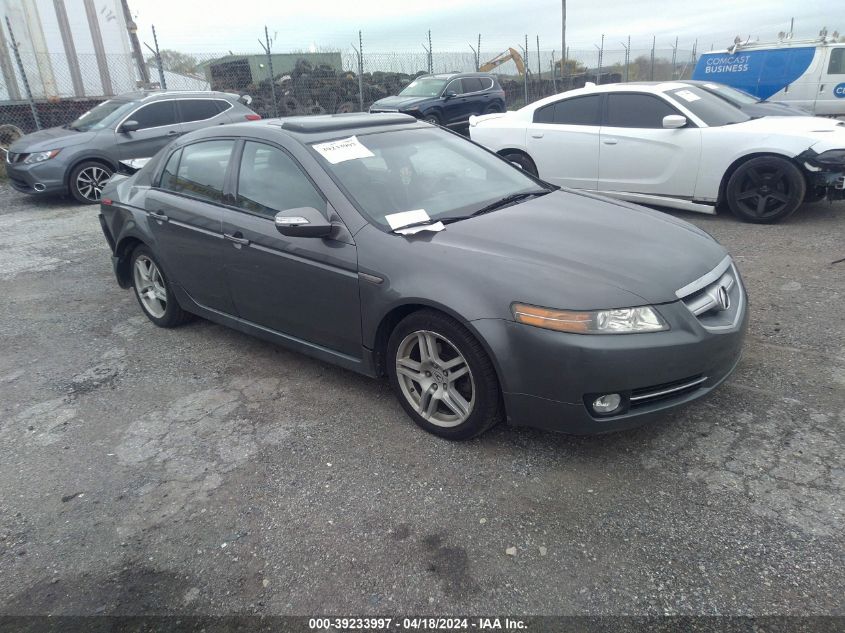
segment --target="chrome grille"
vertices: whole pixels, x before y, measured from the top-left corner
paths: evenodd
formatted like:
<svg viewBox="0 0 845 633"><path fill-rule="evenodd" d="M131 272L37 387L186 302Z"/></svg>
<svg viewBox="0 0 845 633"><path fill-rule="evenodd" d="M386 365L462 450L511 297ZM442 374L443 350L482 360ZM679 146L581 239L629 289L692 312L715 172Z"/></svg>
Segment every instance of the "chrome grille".
<svg viewBox="0 0 845 633"><path fill-rule="evenodd" d="M734 328L741 317L744 307L744 296L739 275L729 255L723 259L715 268L697 280L678 290L676 295L705 328L714 330Z"/></svg>
<svg viewBox="0 0 845 633"><path fill-rule="evenodd" d="M636 389L631 392L630 401L630 408L634 408L647 405L657 401L682 397L699 389L708 380L707 376L697 375L669 383Z"/></svg>

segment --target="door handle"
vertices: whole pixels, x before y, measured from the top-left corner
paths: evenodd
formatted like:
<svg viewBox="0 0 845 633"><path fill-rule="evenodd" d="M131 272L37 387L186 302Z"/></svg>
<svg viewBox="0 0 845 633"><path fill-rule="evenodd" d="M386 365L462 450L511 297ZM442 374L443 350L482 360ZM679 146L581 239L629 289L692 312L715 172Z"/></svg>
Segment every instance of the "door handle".
<svg viewBox="0 0 845 633"><path fill-rule="evenodd" d="M607 145L615 145L618 143L618 139L614 138L606 138L602 140L603 143Z"/></svg>
<svg viewBox="0 0 845 633"><path fill-rule="evenodd" d="M533 132L535 133L531 133L531 137L537 139L543 138L544 134L545 133L539 132Z"/></svg>
<svg viewBox="0 0 845 633"><path fill-rule="evenodd" d="M151 211L147 214L154 219L160 222L166 222L170 219L167 215L157 212L156 212Z"/></svg>
<svg viewBox="0 0 845 633"><path fill-rule="evenodd" d="M177 136L181 135L181 132L174 130L172 130L167 133L167 136Z"/></svg>
<svg viewBox="0 0 845 633"><path fill-rule="evenodd" d="M250 244L250 239L244 238L240 232L233 234L223 234L224 239L228 240L234 243L238 247Z"/></svg>

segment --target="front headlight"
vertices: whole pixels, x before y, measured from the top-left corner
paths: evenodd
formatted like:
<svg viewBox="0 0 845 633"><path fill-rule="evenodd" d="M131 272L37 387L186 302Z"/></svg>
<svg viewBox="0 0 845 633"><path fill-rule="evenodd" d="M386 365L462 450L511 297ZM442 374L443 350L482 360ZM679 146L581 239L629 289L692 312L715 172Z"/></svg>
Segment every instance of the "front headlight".
<svg viewBox="0 0 845 633"><path fill-rule="evenodd" d="M815 163L827 166L845 166L845 149L835 149L826 151L820 154L813 159Z"/></svg>
<svg viewBox="0 0 845 633"><path fill-rule="evenodd" d="M23 162L26 164L33 164L43 162L53 158L61 151L57 149L55 150L37 152L29 154Z"/></svg>
<svg viewBox="0 0 845 633"><path fill-rule="evenodd" d="M588 311L574 311L543 308L526 304L514 303L511 308L516 322L552 330L581 334L620 334L664 331L670 328L654 308L647 306L606 310Z"/></svg>

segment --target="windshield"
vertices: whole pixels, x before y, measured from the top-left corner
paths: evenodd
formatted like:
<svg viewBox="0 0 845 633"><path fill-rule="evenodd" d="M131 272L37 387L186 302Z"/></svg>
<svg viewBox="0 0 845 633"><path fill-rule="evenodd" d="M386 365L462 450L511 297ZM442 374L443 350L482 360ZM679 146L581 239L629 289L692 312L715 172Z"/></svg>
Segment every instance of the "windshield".
<svg viewBox="0 0 845 633"><path fill-rule="evenodd" d="M94 129L101 129L107 127L111 124L116 122L123 116L131 111L138 103L133 101L113 100L107 100L88 111L71 123L68 128L79 131L86 131Z"/></svg>
<svg viewBox="0 0 845 633"><path fill-rule="evenodd" d="M390 227L384 216L406 211L424 210L431 219L465 218L493 202L514 194L543 191L542 187L515 167L466 140L436 128L427 127L374 133L358 136L357 141L364 147L363 154L373 153L372 157L354 158L333 165L315 151L323 164L345 190L365 217L372 223L386 229Z"/></svg>
<svg viewBox="0 0 845 633"><path fill-rule="evenodd" d="M694 86L690 86L680 89L669 90L667 94L698 117L709 127L715 127L739 123L751 120L749 116L733 105L710 93Z"/></svg>
<svg viewBox="0 0 845 633"><path fill-rule="evenodd" d="M440 95L446 83L446 79L441 79L434 77L421 77L413 81L400 92L400 96L431 97L436 97Z"/></svg>
<svg viewBox="0 0 845 633"><path fill-rule="evenodd" d="M744 91L722 84L710 83L701 85L703 88L723 98L729 102L737 106L750 105L760 102L757 98Z"/></svg>

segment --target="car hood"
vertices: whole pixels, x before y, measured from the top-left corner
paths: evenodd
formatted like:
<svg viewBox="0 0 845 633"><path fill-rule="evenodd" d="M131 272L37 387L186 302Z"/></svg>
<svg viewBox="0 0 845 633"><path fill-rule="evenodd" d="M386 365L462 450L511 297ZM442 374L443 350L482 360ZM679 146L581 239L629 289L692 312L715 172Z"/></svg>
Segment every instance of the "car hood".
<svg viewBox="0 0 845 633"><path fill-rule="evenodd" d="M676 291L709 272L724 259L727 251L704 231L666 214L588 194L560 191L480 216L452 223L439 233L423 232L408 238L390 235L390 253L382 264L412 268L421 275L437 271L472 284L480 292L497 293L497 305L508 306L513 301L564 309L604 309L673 302L677 300Z"/></svg>
<svg viewBox="0 0 845 633"><path fill-rule="evenodd" d="M376 108L389 108L402 109L407 108L427 102L435 98L433 97L414 97L397 95L399 96L392 96L381 99L373 103L371 107Z"/></svg>
<svg viewBox="0 0 845 633"><path fill-rule="evenodd" d="M767 136L784 138L788 137L805 139L810 147L816 142L833 143L832 147L845 147L845 122L820 117L804 116L765 116L760 118L732 125L723 126L718 129L741 134L749 134L762 139Z"/></svg>
<svg viewBox="0 0 845 633"><path fill-rule="evenodd" d="M742 106L742 111L749 115L754 117L765 116L797 116L806 117L810 116L808 112L799 108L780 103L758 102L759 103L750 104Z"/></svg>
<svg viewBox="0 0 845 633"><path fill-rule="evenodd" d="M53 127L25 135L16 141L10 146L9 151L15 153L29 153L59 149L88 142L96 136L99 130L89 131L77 131L62 127Z"/></svg>

